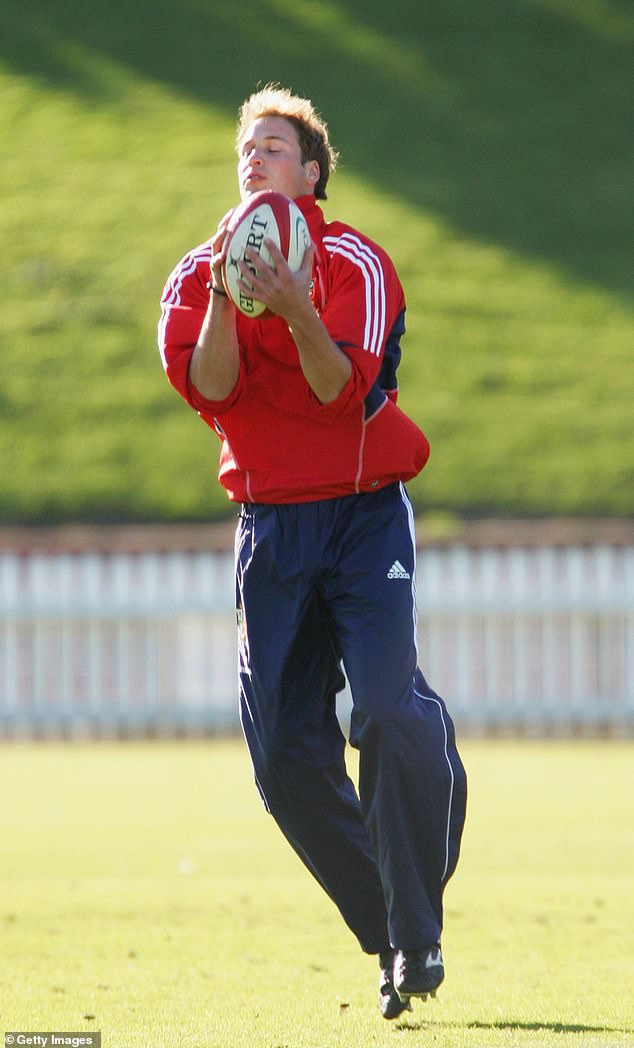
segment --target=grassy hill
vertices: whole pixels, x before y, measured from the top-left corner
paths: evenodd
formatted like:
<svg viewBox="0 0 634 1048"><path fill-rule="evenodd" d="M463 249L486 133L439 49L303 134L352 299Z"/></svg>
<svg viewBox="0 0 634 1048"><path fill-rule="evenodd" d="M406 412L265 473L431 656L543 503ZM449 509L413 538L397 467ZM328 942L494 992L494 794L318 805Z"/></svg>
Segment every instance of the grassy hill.
<svg viewBox="0 0 634 1048"><path fill-rule="evenodd" d="M166 384L155 347L158 301L166 275L185 251L211 234L220 215L237 201L232 138L238 105L258 83L276 79L311 97L327 118L341 161L325 212L360 225L391 251L408 296L408 328L401 371L401 403L424 428L432 444L431 464L409 487L418 511L459 515L628 515L634 513L634 231L631 81L634 17L630 5L614 0L409 0L386 7L384 0L244 0L110 0L5 0L0 48L1 261L0 522L195 520L226 514L229 508L215 477L217 440Z"/></svg>

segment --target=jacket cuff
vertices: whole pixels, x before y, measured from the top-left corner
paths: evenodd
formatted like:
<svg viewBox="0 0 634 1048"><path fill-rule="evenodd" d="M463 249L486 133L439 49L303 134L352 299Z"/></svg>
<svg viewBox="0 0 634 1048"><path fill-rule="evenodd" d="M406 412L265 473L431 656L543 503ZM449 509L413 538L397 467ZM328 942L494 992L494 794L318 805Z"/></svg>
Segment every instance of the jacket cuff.
<svg viewBox="0 0 634 1048"><path fill-rule="evenodd" d="M203 396L194 385L188 373L187 378L187 400L195 410L199 412L219 414L233 405L239 394L242 383L242 372L240 372L238 379L234 388L228 396L222 400L212 400Z"/></svg>
<svg viewBox="0 0 634 1048"><path fill-rule="evenodd" d="M357 387L357 379L354 368L345 385L335 399L327 403L321 402L317 396L311 391L310 395L322 415L336 417L340 416L350 409L354 404L360 402Z"/></svg>

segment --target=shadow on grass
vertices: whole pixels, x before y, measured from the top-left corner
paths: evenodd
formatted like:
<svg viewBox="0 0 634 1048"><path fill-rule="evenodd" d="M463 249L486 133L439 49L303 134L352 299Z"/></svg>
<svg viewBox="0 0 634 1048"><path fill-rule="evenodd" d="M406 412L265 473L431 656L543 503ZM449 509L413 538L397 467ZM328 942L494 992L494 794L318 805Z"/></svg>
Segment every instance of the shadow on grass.
<svg viewBox="0 0 634 1048"><path fill-rule="evenodd" d="M576 1033L619 1034L629 1034L634 1032L631 1028L620 1028L573 1023L555 1022L538 1022L505 1021L501 1020L490 1023L475 1021L462 1024L441 1022L414 1022L404 1021L394 1024L394 1028L404 1032L419 1032L425 1030L429 1030L438 1026L454 1029L458 1027L471 1030L504 1030L534 1032L544 1031L557 1034Z"/></svg>
<svg viewBox="0 0 634 1048"><path fill-rule="evenodd" d="M233 122L240 102L259 83L278 80L311 97L328 120L344 166L362 178L447 222L458 232L555 264L570 275L628 296L634 287L634 208L632 204L632 98L630 88L634 17L625 0L581 0L576 4L535 0L406 0L387 9L384 0L335 0L323 5L310 0L114 0L5 0L0 60L9 69L96 101L123 90L116 75L122 69L222 109Z"/></svg>

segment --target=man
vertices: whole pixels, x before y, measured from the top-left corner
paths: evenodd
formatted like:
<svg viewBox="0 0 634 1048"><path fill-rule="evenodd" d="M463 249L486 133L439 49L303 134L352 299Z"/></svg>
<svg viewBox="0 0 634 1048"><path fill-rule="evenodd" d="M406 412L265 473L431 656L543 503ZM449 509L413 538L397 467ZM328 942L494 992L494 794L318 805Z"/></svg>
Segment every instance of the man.
<svg viewBox="0 0 634 1048"><path fill-rule="evenodd" d="M440 945L443 890L457 863L466 803L466 780L447 709L417 668L413 514L403 483L418 473L429 455L425 436L395 405L405 305L402 288L390 259L378 245L341 222L326 223L319 205L336 160L326 128L309 101L271 85L243 103L237 135L240 197L267 188L293 197L306 218L313 241L298 272L292 273L274 244L268 243L274 268L251 251L241 267L243 292L263 302L274 316L259 321L240 315L226 295L221 278L228 214L211 240L190 252L174 270L163 293L159 341L168 380L221 438L219 480L241 508L236 538L236 598L239 632L241 722L264 803L299 856L339 909L364 951L380 955L380 1012L389 1020L410 1006L410 997L433 994L445 975ZM343 736L335 713L335 699L343 684L342 663L354 698L349 741L359 749L359 796L345 770Z"/></svg>

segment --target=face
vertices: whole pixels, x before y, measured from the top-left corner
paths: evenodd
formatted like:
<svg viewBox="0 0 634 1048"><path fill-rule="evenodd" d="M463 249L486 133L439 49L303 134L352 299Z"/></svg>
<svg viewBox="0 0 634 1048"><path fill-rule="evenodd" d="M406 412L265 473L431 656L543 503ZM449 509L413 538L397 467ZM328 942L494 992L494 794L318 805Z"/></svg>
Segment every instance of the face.
<svg viewBox="0 0 634 1048"><path fill-rule="evenodd" d="M298 138L292 124L281 116L265 116L254 121L247 128L239 148L238 177L241 196L243 200L252 193L266 189L279 191L294 199L314 192L314 187L319 177L319 166L316 160L303 162Z"/></svg>

